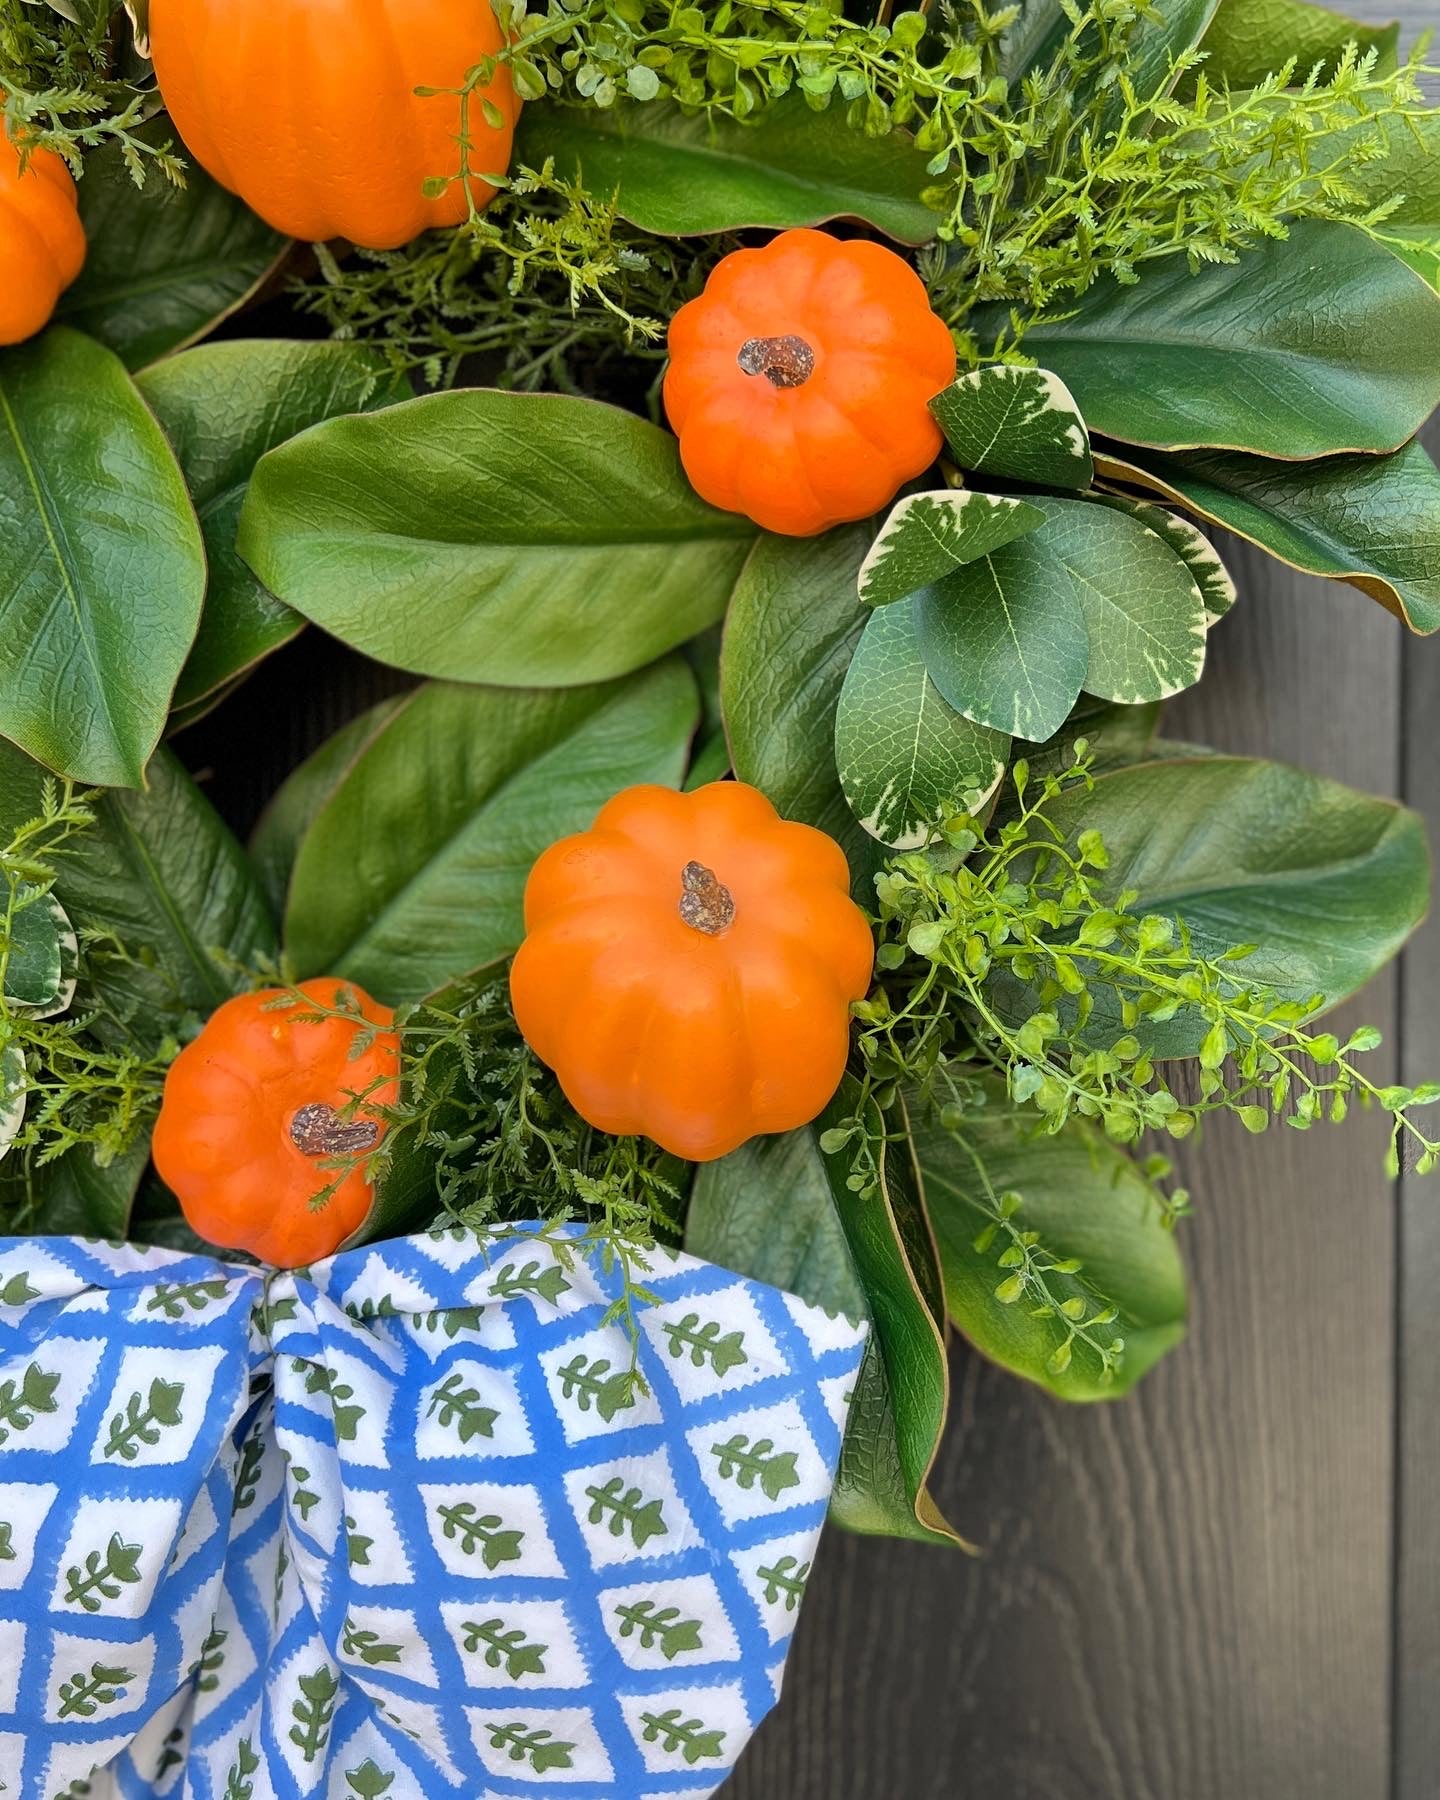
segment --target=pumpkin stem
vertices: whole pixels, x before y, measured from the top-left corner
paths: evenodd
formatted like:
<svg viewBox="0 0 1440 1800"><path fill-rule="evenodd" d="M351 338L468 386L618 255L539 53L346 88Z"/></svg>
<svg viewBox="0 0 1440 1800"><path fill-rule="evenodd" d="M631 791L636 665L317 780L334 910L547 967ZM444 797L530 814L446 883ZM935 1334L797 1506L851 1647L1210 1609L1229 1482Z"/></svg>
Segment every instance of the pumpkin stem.
<svg viewBox="0 0 1440 1800"><path fill-rule="evenodd" d="M683 893L677 907L683 923L709 936L718 936L734 921L735 903L730 890L721 883L710 869L697 861L690 861L681 872Z"/></svg>
<svg viewBox="0 0 1440 1800"><path fill-rule="evenodd" d="M378 1135L378 1124L375 1120L359 1119L342 1122L335 1108L324 1102L314 1102L300 1108L291 1120L289 1132L292 1143L304 1154L314 1157L339 1155L371 1148Z"/></svg>
<svg viewBox="0 0 1440 1800"><path fill-rule="evenodd" d="M740 367L747 375L763 375L777 388L795 388L803 384L813 373L815 362L814 351L804 339L793 335L750 338L741 347L736 358Z"/></svg>

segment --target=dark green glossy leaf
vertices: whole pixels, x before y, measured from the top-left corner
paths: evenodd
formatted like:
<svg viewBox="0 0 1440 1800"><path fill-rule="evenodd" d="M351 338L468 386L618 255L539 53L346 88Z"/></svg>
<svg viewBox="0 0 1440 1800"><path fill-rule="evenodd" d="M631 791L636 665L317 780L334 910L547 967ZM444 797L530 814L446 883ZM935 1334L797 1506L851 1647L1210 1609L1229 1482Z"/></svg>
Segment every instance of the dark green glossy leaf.
<svg viewBox="0 0 1440 1800"><path fill-rule="evenodd" d="M1259 951L1234 967L1239 980L1265 982L1296 1001L1322 993L1332 1005L1360 988L1395 955L1427 911L1430 864L1422 821L1412 811L1281 764L1219 755L1188 761L1145 762L1100 776L1090 794L1070 793L1047 806L1047 817L1073 840L1083 831L1099 831L1110 860L1099 884L1106 897L1135 889L1134 912L1183 918L1200 953L1213 956L1241 944L1258 944ZM1144 1026L1143 1044L1165 1055L1192 1054L1200 1029L1182 1016L1169 1024ZM1102 1036L1106 1025L1097 994L1096 1021Z"/></svg>
<svg viewBox="0 0 1440 1800"><path fill-rule="evenodd" d="M930 184L925 155L903 131L875 139L850 128L839 105L817 114L798 93L764 109L752 123L699 112L689 117L669 101L625 102L606 108L539 102L524 108L517 136L515 162L538 170L551 157L560 175L580 181L591 193L613 198L621 216L650 231L669 236L816 225L837 218L857 218L905 244L920 244L934 237L938 220L918 196Z"/></svg>
<svg viewBox="0 0 1440 1800"><path fill-rule="evenodd" d="M289 245L239 199L216 184L192 158L187 165L185 187L178 190L152 171L143 189L137 189L115 144L88 154L78 200L89 246L85 268L60 301L56 316L106 344L135 370L202 335L235 309L261 284ZM162 117L141 128L140 135L155 144L176 140L168 119Z"/></svg>
<svg viewBox="0 0 1440 1800"><path fill-rule="evenodd" d="M130 1237L131 1210L138 1185L149 1160L149 1137L143 1132L127 1152L101 1168L89 1148L81 1145L55 1161L41 1166L22 1167L19 1154L0 1170L0 1215L7 1231L39 1235L75 1234L119 1241Z"/></svg>
<svg viewBox="0 0 1440 1800"><path fill-rule="evenodd" d="M275 956L275 928L257 881L241 847L172 754L162 748L149 765L144 793L111 792L97 798L95 824L75 839L61 865L55 891L78 932L107 940L88 951L78 1005L101 1007L106 1023L120 1021L146 1041L183 1027L249 984L241 964ZM0 834L37 815L45 771L9 745L0 744Z"/></svg>
<svg viewBox="0 0 1440 1800"><path fill-rule="evenodd" d="M1173 88L1173 59L1199 43L1215 12L1218 0L1152 0L1127 40L1124 62L1125 76L1137 95L1147 99ZM1023 0L1020 19L1006 38L1005 69L1012 82L1028 69L1047 70L1072 41L1076 52L1088 61L1097 58L1099 29L1092 11L1089 25L1077 35L1072 20L1059 0ZM1110 56L1097 63L1094 71L1072 82L1072 106L1078 112L1094 90L1102 74L1114 72L1116 61ZM1113 123L1123 104L1118 93L1113 93L1104 110L1104 122Z"/></svg>
<svg viewBox="0 0 1440 1800"><path fill-rule="evenodd" d="M937 821L952 810L979 811L1001 780L1012 742L1007 735L969 721L950 707L927 674L916 637L913 601L907 600L878 609L867 623L844 680L835 720L835 755L843 792L867 834L896 849L916 848L927 842Z"/></svg>
<svg viewBox="0 0 1440 1800"><path fill-rule="evenodd" d="M1231 265L1210 265L1192 275L1183 257L1148 266L1132 287L1104 278L1073 303L1073 316L1032 327L1025 348L1057 373L1073 393L1092 432L1160 449L1220 448L1290 459L1392 451L1412 436L1440 401L1440 298L1416 272L1351 225L1323 220L1293 221L1288 240L1264 240Z"/></svg>
<svg viewBox="0 0 1440 1800"><path fill-rule="evenodd" d="M175 691L176 709L192 707L296 634L304 619L270 595L234 550L241 501L260 456L323 418L386 406L410 398L409 384L387 371L380 358L362 347L338 343L258 340L208 344L165 360L139 375L136 383L169 438L187 482L205 540L209 575L199 632Z"/></svg>
<svg viewBox="0 0 1440 1800"><path fill-rule="evenodd" d="M286 779L269 803L256 826L249 844L250 859L275 914L283 917L293 865L306 832L360 754L374 738L402 700L399 695L382 701L336 732Z"/></svg>
<svg viewBox="0 0 1440 1800"><path fill-rule="evenodd" d="M1090 485L1093 469L1088 433L1076 402L1061 380L1047 370L995 364L965 374L930 403L960 469L1043 486L1082 490Z"/></svg>
<svg viewBox="0 0 1440 1800"><path fill-rule="evenodd" d="M968 1149L938 1123L917 1113L910 1120L926 1209L936 1234L949 1318L988 1359L1072 1402L1120 1397L1184 1336L1187 1306L1184 1274L1173 1231L1166 1229L1156 1196L1132 1159L1089 1127L1074 1122L1057 1135L1044 1135L1035 1114L1017 1115L997 1089L991 1108L974 1113L963 1128ZM1003 1231L985 1240L995 1210L975 1163L978 1158L991 1194L1018 1193L1023 1201L1012 1222L1020 1232L1039 1232L1039 1248L1059 1263L1079 1259L1082 1270L1050 1273L1046 1283L1057 1305L1080 1301L1091 1319L1108 1303L1120 1309L1116 1324L1090 1333L1102 1343L1122 1335L1124 1354L1108 1383L1097 1351L1078 1338L1071 1344L1068 1364L1058 1367L1070 1330L1059 1316L1037 1317L1033 1296L1004 1305L995 1295L1008 1273L996 1260L1011 1241Z"/></svg>
<svg viewBox="0 0 1440 1800"><path fill-rule="evenodd" d="M239 551L271 591L332 634L377 659L423 674L507 685L568 685L608 678L642 666L720 619L756 530L749 522L705 505L684 478L674 437L629 414L587 399L472 389L428 396L375 414L330 420L267 454L255 470L240 518Z"/></svg>
<svg viewBox="0 0 1440 1800"><path fill-rule="evenodd" d="M876 847L855 821L841 787L834 756L834 720L845 673L870 611L857 598L857 577L871 537L867 526L846 526L814 539L763 538L745 566L726 620L721 672L723 707L733 766L739 777L764 791L782 814L829 832L848 853L854 891L868 898L880 858Z"/></svg>
<svg viewBox="0 0 1440 1800"><path fill-rule="evenodd" d="M1423 635L1440 629L1440 470L1419 442L1387 457L1341 457L1302 467L1258 458L1215 453L1139 460L1101 456L1101 474L1110 480L1144 487L1211 523L1225 526L1297 569L1356 586Z"/></svg>
<svg viewBox="0 0 1440 1800"><path fill-rule="evenodd" d="M589 826L605 799L634 782L680 783L699 710L695 684L683 661L675 657L621 681L583 688L532 691L431 684L404 698L360 748L307 830L295 860L285 918L285 946L299 973L348 976L386 1002L422 998L447 980L514 950L523 934L522 894L534 858L556 839Z"/></svg>
<svg viewBox="0 0 1440 1800"><path fill-rule="evenodd" d="M1380 51L1382 66L1392 66L1399 35L1399 24L1371 25L1346 17L1341 12L1295 0L1221 0L1202 42L1205 76L1214 87L1253 88L1294 59L1297 84L1318 65L1327 73L1333 70L1347 44Z"/></svg>
<svg viewBox="0 0 1440 1800"><path fill-rule="evenodd" d="M1096 772L1143 759L1147 755L1159 722L1161 708L1159 703L1130 706L1100 701L1083 693L1063 727L1051 738L1026 752L1032 781L1074 764L1074 744L1082 737L1090 747ZM1008 794L1002 793L1002 808L1008 803Z"/></svg>
<svg viewBox="0 0 1440 1800"><path fill-rule="evenodd" d="M941 1515L927 1487L949 1411L950 1384L943 1328L943 1298L934 1242L924 1215L909 1146L888 1143L879 1150L882 1174L881 1192L863 1198L849 1188L856 1147L853 1142L837 1154L820 1154L837 1214L867 1301L872 1322L874 1371L860 1382L836 1492L839 1516L856 1531L963 1542ZM849 1075L815 1129L823 1133L853 1115L858 1102L858 1086ZM872 1104L865 1122L877 1149L886 1127Z"/></svg>
<svg viewBox="0 0 1440 1800"><path fill-rule="evenodd" d="M173 453L120 362L107 349L71 330L55 329L0 355L0 641L0 731L55 771L89 784L138 787L163 728L173 686L195 635L206 577L201 534Z"/></svg>

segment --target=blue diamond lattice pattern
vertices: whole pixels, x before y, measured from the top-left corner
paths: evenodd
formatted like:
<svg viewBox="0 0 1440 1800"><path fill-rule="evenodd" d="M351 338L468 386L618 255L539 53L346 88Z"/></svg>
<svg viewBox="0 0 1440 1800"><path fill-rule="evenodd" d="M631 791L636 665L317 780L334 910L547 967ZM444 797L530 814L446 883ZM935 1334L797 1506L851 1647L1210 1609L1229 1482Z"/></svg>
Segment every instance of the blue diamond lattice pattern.
<svg viewBox="0 0 1440 1800"><path fill-rule="evenodd" d="M654 1255L644 1281L657 1299L625 1323L622 1274L590 1241L530 1226L500 1241L454 1230L345 1252L307 1271L268 1273L192 1255L69 1239L0 1240L0 1783L18 1800L440 1800L690 1800L715 1792L774 1699L829 1497L864 1331L761 1284L669 1251Z"/></svg>

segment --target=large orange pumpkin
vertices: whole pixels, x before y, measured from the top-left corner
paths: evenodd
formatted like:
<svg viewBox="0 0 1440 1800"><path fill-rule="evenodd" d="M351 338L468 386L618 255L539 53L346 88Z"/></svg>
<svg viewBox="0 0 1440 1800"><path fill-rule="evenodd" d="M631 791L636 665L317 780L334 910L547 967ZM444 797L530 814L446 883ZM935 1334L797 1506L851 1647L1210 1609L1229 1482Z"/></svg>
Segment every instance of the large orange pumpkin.
<svg viewBox="0 0 1440 1800"><path fill-rule="evenodd" d="M50 319L62 291L77 277L86 256L86 240L77 209L75 184L62 158L52 152L37 148L30 152L22 175L19 149L0 129L0 344L17 344L42 329Z"/></svg>
<svg viewBox="0 0 1440 1800"><path fill-rule="evenodd" d="M195 159L277 230L310 241L341 237L370 248L397 248L428 228L457 224L467 211L462 184L454 182L437 199L424 196L424 181L458 172L460 101L453 95L416 96L416 87L458 88L473 65L502 48L502 34L490 0L150 0L149 37L159 85L176 129ZM490 87L469 100L470 166L476 175L505 172L518 104L507 71L501 68ZM486 98L503 115L501 126L486 123ZM492 187L474 182L476 198L491 198Z"/></svg>
<svg viewBox="0 0 1440 1800"><path fill-rule="evenodd" d="M735 251L716 265L701 295L680 308L671 324L664 401L691 484L712 505L748 516L768 531L808 536L844 521L868 517L936 459L943 441L927 403L955 378L954 344L915 271L897 254L871 241L837 239L816 230L784 231L763 248Z"/></svg>
<svg viewBox="0 0 1440 1800"><path fill-rule="evenodd" d="M321 1207L312 1203L338 1176L331 1159L369 1150L381 1140L387 1125L369 1109L394 1104L399 1092L400 1043L391 1011L345 981L318 979L300 984L300 991L318 1007L334 1008L345 994L353 995L365 1019L384 1028L355 1056L359 1025L343 1018L304 1021L305 1006L274 1010L286 990L263 990L225 1002L170 1067L151 1147L158 1173L178 1198L192 1228L210 1243L244 1250L277 1267L297 1267L332 1253L364 1221L373 1199L372 1186L359 1159ZM348 1118L340 1116L348 1101L363 1094L365 1103Z"/></svg>
<svg viewBox="0 0 1440 1800"><path fill-rule="evenodd" d="M849 1005L868 991L873 943L864 916L850 898L846 858L834 840L807 825L782 821L763 793L731 780L684 793L650 785L629 788L604 805L592 829L552 845L535 863L525 891L526 936L512 964L511 995L517 1023L535 1053L555 1071L570 1102L590 1124L613 1134L644 1134L675 1155L698 1162L722 1156L756 1134L787 1131L813 1120L831 1098L844 1072L849 1043Z"/></svg>

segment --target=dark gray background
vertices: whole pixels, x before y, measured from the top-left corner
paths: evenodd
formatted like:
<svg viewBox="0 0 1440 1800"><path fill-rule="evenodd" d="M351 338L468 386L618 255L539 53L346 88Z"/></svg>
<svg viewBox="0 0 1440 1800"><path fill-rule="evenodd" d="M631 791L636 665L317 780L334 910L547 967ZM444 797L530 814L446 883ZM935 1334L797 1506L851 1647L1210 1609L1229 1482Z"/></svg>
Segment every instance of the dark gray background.
<svg viewBox="0 0 1440 1800"><path fill-rule="evenodd" d="M724 1791L724 1800L1435 1800L1440 1787L1440 1177L1386 1184L1380 1123L1354 1115L1345 1127L1253 1138L1222 1120L1176 1157L1197 1209L1182 1238L1192 1277L1191 1337L1127 1401L1067 1409L955 1345L953 1422L933 1483L940 1505L983 1556L827 1534L798 1631L784 1697ZM1423 809L1440 843L1440 643L1413 639L1362 593L1292 573L1233 539L1222 540L1242 600L1214 634L1204 685L1167 708L1166 734L1281 759ZM257 742L249 695L178 741L220 808L243 830L284 772L332 729L398 680L310 633L269 665L272 735ZM1371 1022L1387 1035L1371 1073L1440 1080L1440 926L1432 922L1336 1025ZM1351 0L1352 16L1436 24L1434 0Z"/></svg>

